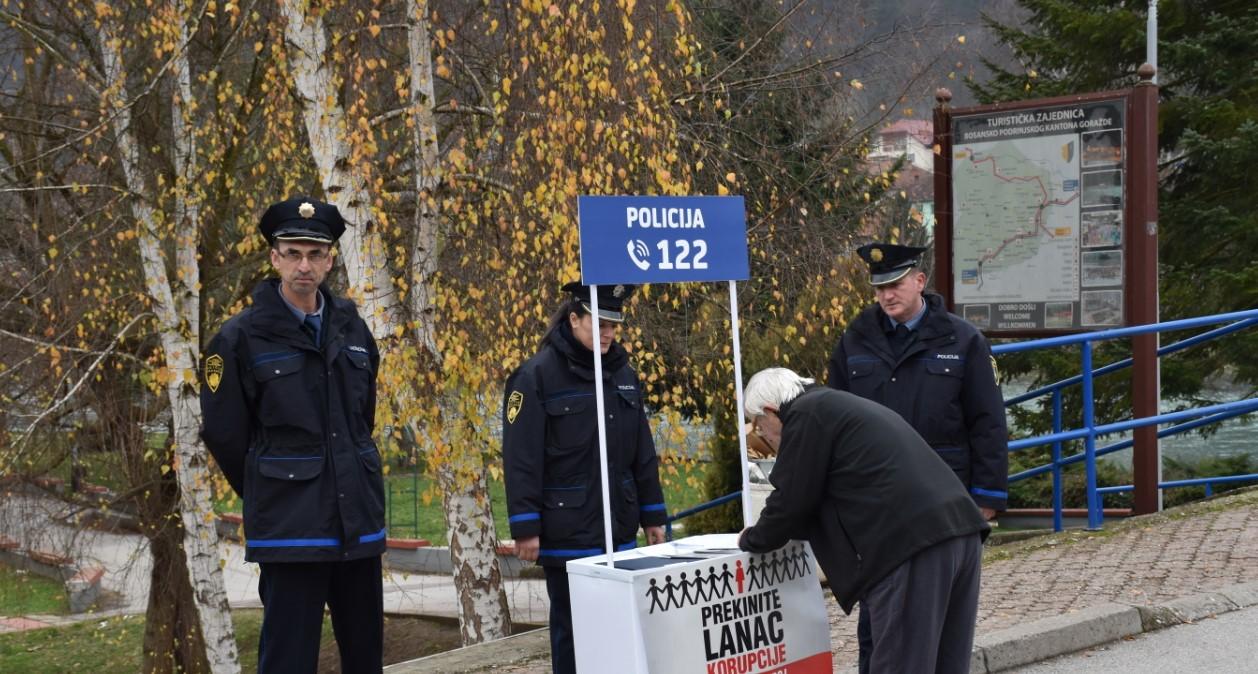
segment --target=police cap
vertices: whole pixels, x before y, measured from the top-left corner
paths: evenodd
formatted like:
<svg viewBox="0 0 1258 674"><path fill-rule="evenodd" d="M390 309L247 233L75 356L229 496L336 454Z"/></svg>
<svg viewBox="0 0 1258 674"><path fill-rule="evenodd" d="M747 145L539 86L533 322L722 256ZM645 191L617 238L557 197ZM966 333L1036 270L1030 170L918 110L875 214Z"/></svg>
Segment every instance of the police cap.
<svg viewBox="0 0 1258 674"><path fill-rule="evenodd" d="M919 265L921 256L927 249L923 247L907 246L877 242L858 247L857 254L868 264L870 271L870 283L875 287L896 282L905 276L915 267Z"/></svg>
<svg viewBox="0 0 1258 674"><path fill-rule="evenodd" d="M345 222L336 206L319 201L306 196L300 196L270 205L260 220L260 229L269 244L275 245L277 241L304 241L316 243L334 244L345 230Z"/></svg>
<svg viewBox="0 0 1258 674"><path fill-rule="evenodd" d="M620 323L624 321L623 308L624 304L636 289L635 285L616 284L618 285L598 285L599 319ZM590 287L577 282L570 282L562 287L563 291L571 294L572 298L581 303L587 311L592 311L591 306Z"/></svg>

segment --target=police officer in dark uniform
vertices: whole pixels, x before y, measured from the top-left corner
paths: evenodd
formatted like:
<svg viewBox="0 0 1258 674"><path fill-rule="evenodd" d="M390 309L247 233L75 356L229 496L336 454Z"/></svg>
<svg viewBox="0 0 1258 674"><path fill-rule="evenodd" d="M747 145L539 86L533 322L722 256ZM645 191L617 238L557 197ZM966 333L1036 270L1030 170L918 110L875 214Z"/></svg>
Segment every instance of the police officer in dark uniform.
<svg viewBox="0 0 1258 674"><path fill-rule="evenodd" d="M382 668L383 615L381 557L385 549L384 497L380 455L372 438L379 356L374 339L351 301L335 296L323 282L333 265L331 248L346 227L337 207L304 196L272 205L261 218L260 230L271 246L270 261L280 277L263 281L253 292L252 305L226 322L205 351L201 374L202 438L243 503L247 561L261 564L259 591L264 606L258 672L312 672L316 670L324 605L329 607L344 672L379 672Z"/></svg>
<svg viewBox="0 0 1258 674"><path fill-rule="evenodd" d="M589 287L571 282L562 288L571 295L552 317L538 353L523 364L507 379L503 409L503 453L510 528L519 559L539 562L545 572L550 603L550 630L553 668L556 674L575 673L571 611L565 562L605 552L593 346L597 340L602 360L608 466L614 544L617 550L634 548L639 527L644 527L649 544L663 543L667 513L658 476L658 463L637 375L629 366L626 350L615 340L616 329L623 320L623 305L636 287L623 285L598 287L600 331L594 336Z"/></svg>
<svg viewBox="0 0 1258 674"><path fill-rule="evenodd" d="M995 362L986 339L975 326L946 310L941 295L925 291L926 275L917 267L926 248L871 242L856 251L870 268L870 282L875 288L877 303L863 310L842 335L829 360L828 385L880 403L901 415L954 471L988 521L1007 504L1007 430L1002 393L996 380ZM868 672L869 616L863 607L858 624L862 672Z"/></svg>

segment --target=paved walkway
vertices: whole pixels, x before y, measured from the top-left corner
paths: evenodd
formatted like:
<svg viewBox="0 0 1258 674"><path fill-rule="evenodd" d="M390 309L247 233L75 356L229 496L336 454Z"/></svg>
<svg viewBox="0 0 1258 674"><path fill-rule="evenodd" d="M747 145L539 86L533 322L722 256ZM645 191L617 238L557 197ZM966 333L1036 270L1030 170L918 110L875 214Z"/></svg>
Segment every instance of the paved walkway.
<svg viewBox="0 0 1258 674"><path fill-rule="evenodd" d="M1258 581L1258 488L1161 514L1109 523L1103 533L1072 531L986 549L977 633L980 637L1052 616L1069 616L1090 607L1113 603L1146 605L1248 582ZM856 658L856 613L846 617L828 595L835 671L853 668ZM503 674L542 674L549 671L544 648L521 654L516 662L507 666L484 661L484 669ZM404 671L480 671L475 667L448 668L436 656Z"/></svg>
<svg viewBox="0 0 1258 674"><path fill-rule="evenodd" d="M979 637L1054 616L1069 617L1091 607L1114 603L1146 605L1258 580L1258 488L1163 514L1110 523L1102 533L1074 531L986 549L978 628ZM148 553L142 537L93 531L77 532L58 522L53 504L13 495L0 506L0 534L25 542L45 541L48 546L71 545L107 568L104 585L123 599L119 612L143 612L147 599ZM406 671L489 671L513 674L539 674L549 671L544 633L517 640L520 645L509 657L492 650L463 649L458 669L439 659L414 662ZM386 609L394 612L456 615L455 593L447 576L395 575L386 582ZM230 601L235 606L257 606L256 565L245 564L240 546L227 544L225 576ZM547 606L543 580L508 580L508 594L516 621L544 622ZM828 601L836 669L846 669L855 662L855 616L844 616L832 599ZM25 616L20 619L58 623L66 619ZM4 632L28 624L17 622L0 628Z"/></svg>
<svg viewBox="0 0 1258 674"><path fill-rule="evenodd" d="M106 611L68 616L0 616L0 633L58 625L115 614L144 613L147 607L151 561L146 540L137 534L107 532L94 529L80 529L64 524L70 509L61 501L18 493L0 493L0 535L21 543L24 548L52 551L72 557L82 565L100 566L106 569L101 585L111 598ZM451 576L445 575L407 574L395 572L385 576L384 609L390 613L457 617L458 606ZM244 561L244 548L237 543L226 541L222 545L224 558L223 575L229 602L234 607L261 607L257 591L259 566ZM507 579L505 587L513 618L517 622L546 623L549 607L543 579Z"/></svg>

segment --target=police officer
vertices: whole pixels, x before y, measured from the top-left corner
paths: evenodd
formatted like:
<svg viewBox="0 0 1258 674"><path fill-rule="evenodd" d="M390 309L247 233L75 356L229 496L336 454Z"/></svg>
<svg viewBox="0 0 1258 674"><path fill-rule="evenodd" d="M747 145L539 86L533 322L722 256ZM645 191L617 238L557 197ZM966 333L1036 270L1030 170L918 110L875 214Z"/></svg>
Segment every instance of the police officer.
<svg viewBox="0 0 1258 674"><path fill-rule="evenodd" d="M926 276L918 267L925 248L873 242L856 250L868 265L877 303L863 310L842 335L829 360L828 385L880 403L898 412L952 469L988 521L1007 506L1007 430L1002 393L996 380L995 362L985 337L971 324L946 310L941 295L925 292ZM858 624L862 672L868 671L869 619L863 607Z"/></svg>
<svg viewBox="0 0 1258 674"><path fill-rule="evenodd" d="M514 371L505 384L503 411L503 453L510 528L519 559L538 562L544 569L550 601L550 630L553 671L560 674L576 672L566 561L605 552L594 364L595 340L602 359L608 466L614 541L617 551L634 547L639 526L644 527L649 544L663 543L666 510L657 471L658 463L637 375L629 366L626 350L615 340L616 329L623 320L623 306L636 287L623 285L598 287L599 334L594 336L589 287L572 282L562 287L570 296L552 317L538 353Z"/></svg>
<svg viewBox="0 0 1258 674"><path fill-rule="evenodd" d="M337 207L306 197L298 197L270 206L260 220L261 233L270 244L270 260L279 277L262 281L254 290L251 306L228 320L206 348L201 375L202 437L244 505L246 560L261 564L259 591L264 606L258 672L312 672L316 670L324 605L329 607L344 672L379 672L382 668L383 619L381 557L385 549L384 499L380 457L372 438L379 356L374 339L351 301L335 296L323 282L333 265L331 248L346 227Z"/></svg>

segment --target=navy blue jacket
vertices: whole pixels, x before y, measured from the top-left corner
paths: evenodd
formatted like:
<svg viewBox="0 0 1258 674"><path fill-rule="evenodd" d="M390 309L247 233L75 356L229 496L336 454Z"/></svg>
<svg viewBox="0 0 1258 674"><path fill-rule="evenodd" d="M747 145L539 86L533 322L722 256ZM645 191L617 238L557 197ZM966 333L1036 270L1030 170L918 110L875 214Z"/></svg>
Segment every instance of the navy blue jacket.
<svg viewBox="0 0 1258 674"><path fill-rule="evenodd" d="M205 350L201 370L202 437L235 491L243 498L247 561L286 562L351 560L382 554L385 548L384 495L380 456L372 439L379 355L373 337L351 301L333 296L325 286L320 288L324 301L321 341L317 346L279 295L276 278L260 283L253 293L253 305L227 321Z"/></svg>
<svg viewBox="0 0 1258 674"><path fill-rule="evenodd" d="M506 381L503 408L503 456L510 529L513 539L540 536L539 564L560 567L568 560L605 553L593 353L573 340L565 322L548 336L540 352L520 366ZM620 550L634 547L639 526L662 526L668 517L658 476L658 462L637 376L628 365L626 351L615 342L603 358L604 392L614 545Z"/></svg>
<svg viewBox="0 0 1258 674"><path fill-rule="evenodd" d="M1007 505L1008 439L1003 399L994 371L994 361L988 344L978 328L945 310L941 296L925 292L927 312L917 328L910 346L897 356L889 343L887 314L876 304L863 310L844 333L829 359L828 386L878 402L900 413L953 470L979 506L1002 511Z"/></svg>

